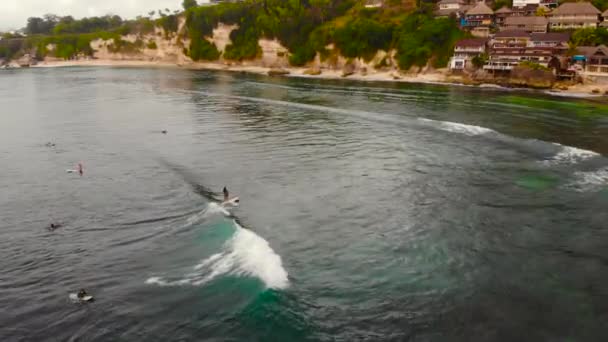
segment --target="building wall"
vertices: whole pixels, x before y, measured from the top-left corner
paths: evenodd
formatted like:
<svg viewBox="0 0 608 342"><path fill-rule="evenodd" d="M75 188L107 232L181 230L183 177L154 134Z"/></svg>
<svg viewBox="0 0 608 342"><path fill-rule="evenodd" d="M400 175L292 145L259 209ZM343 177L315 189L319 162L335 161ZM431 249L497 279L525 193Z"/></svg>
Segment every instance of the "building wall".
<svg viewBox="0 0 608 342"><path fill-rule="evenodd" d="M540 4L541 0L513 0L513 7L523 7L529 4Z"/></svg>
<svg viewBox="0 0 608 342"><path fill-rule="evenodd" d="M448 9L458 9L460 8L460 4L456 3L452 4L441 4L440 3L439 8L443 10Z"/></svg>

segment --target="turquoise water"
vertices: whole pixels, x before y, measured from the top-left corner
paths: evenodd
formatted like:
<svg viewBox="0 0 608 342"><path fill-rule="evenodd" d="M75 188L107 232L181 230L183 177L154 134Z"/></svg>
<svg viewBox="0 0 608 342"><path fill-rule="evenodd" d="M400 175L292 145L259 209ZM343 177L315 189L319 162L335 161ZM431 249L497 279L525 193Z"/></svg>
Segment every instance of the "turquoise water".
<svg viewBox="0 0 608 342"><path fill-rule="evenodd" d="M307 80L173 69L85 68L10 70L0 74L0 165L0 252L0 341L189 341L193 340L240 341L601 341L606 339L607 222L608 184L608 123L603 102L571 100L534 93L462 87ZM217 205L223 185L242 199L239 207L227 210ZM67 295L85 287L97 300L85 305L71 303ZM84 176L65 173L79 162L84 164ZM51 233L45 228L53 221L64 225Z"/></svg>

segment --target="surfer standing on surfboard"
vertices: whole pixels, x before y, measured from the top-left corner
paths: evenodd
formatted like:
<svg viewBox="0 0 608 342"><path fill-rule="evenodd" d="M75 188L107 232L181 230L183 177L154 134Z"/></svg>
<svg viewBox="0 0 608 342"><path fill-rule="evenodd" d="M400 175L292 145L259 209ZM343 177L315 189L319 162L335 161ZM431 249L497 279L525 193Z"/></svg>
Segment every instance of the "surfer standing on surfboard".
<svg viewBox="0 0 608 342"><path fill-rule="evenodd" d="M223 205L223 206L228 204L233 205L238 205L239 201L239 198L237 197L230 198L229 195L229 193L226 187L224 185L223 192L224 198L222 203L220 204Z"/></svg>

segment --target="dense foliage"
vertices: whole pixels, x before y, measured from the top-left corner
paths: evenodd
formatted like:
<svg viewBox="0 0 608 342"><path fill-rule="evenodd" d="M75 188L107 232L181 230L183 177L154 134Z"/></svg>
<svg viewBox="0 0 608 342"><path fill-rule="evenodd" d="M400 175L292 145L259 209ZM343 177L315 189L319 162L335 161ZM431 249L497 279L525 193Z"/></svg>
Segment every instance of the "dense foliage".
<svg viewBox="0 0 608 342"><path fill-rule="evenodd" d="M433 67L442 67L446 66L452 53L455 42L459 39L464 37L465 33L459 30L457 23L453 20L448 18L441 18L435 19L427 13L423 12L410 14L402 23L396 33L397 37L396 41L397 57L398 64L401 69L408 69L414 66L424 66L431 60Z"/></svg>
<svg viewBox="0 0 608 342"><path fill-rule="evenodd" d="M572 45L575 47L578 46L594 46L602 44L608 44L608 28L599 27L597 28L585 28L577 30L573 33L570 40Z"/></svg>
<svg viewBox="0 0 608 342"><path fill-rule="evenodd" d="M408 69L413 66L423 66L430 62L434 67L441 67L446 65L456 40L465 35L458 28L455 20L433 18L431 14L433 6L431 1L387 0L381 8L365 8L363 0L246 0L238 3L226 2L211 6L196 6L196 0L182 0L187 27L180 38L188 38L191 44L183 49L193 60L217 60L221 54L209 38L220 23L236 26L230 33L231 43L226 46L223 57L230 60L244 60L259 57L262 51L258 43L260 38L276 39L289 50L289 62L294 65L305 65L318 54L323 58L336 58L337 53L348 58L362 58L369 61L380 50L395 49L398 63L401 68ZM129 42L121 39L120 35L153 32L156 26L162 27L167 37L178 30L178 14L165 9L148 13L150 18L140 17L134 20L124 20L118 16L106 16L79 19L49 15L39 18L30 18L25 31L30 34L30 45L37 47L41 56L49 54L62 58L71 58L79 54L91 55L90 42L94 39L112 40L107 49L113 52L136 52L145 47L151 49L158 48L153 40L146 43L140 40ZM333 44L334 50L327 50L328 44ZM377 65L388 65L386 59ZM49 46L56 47L51 51L47 51Z"/></svg>
<svg viewBox="0 0 608 342"><path fill-rule="evenodd" d="M592 4L601 11L604 12L602 11L608 10L608 0L591 0Z"/></svg>
<svg viewBox="0 0 608 342"><path fill-rule="evenodd" d="M184 10L188 10L189 9L197 6L197 4L196 0L183 0L182 3L182 8L183 6Z"/></svg>
<svg viewBox="0 0 608 342"><path fill-rule="evenodd" d="M25 43L25 39L21 38L3 38L0 42L0 58L5 59L10 59L14 56L20 51L21 51Z"/></svg>
<svg viewBox="0 0 608 342"><path fill-rule="evenodd" d="M211 36L214 28L220 23L238 25L230 34L231 42L226 48L224 55L226 59L240 60L258 57L261 51L257 41L261 38L278 39L290 52L289 62L294 65L304 65L320 53L322 58L329 54L325 47L332 42L341 55L350 58L360 57L369 61L379 50L397 49L399 64L402 68L408 68L414 65L423 66L431 59L434 66L446 66L455 41L465 35L458 28L454 19L433 19L425 3L419 5L425 9L409 15L404 6L404 2L395 0L392 6L390 0L382 9L368 9L363 7L361 2L355 2L351 0L266 0L262 2L225 3L214 6L192 8L186 13L188 33L191 43L188 53L194 59L206 59L219 55L204 39Z"/></svg>
<svg viewBox="0 0 608 342"><path fill-rule="evenodd" d="M217 26L219 22L238 25L238 28L232 31L230 36L232 43L226 47L224 58L239 60L255 58L261 51L257 41L261 38L278 39L290 52L307 57L301 60L310 60L315 55L315 51L310 45L309 39L312 32L324 22L342 15L353 6L354 0L266 0L262 2L222 3L217 5L192 8L186 12L188 34L191 41L190 51L191 57L199 55L197 51L198 44L194 42L211 36L213 28Z"/></svg>
<svg viewBox="0 0 608 342"><path fill-rule="evenodd" d="M503 7L506 7L511 8L512 6L512 0L495 0L493 4L492 9L495 11Z"/></svg>
<svg viewBox="0 0 608 342"><path fill-rule="evenodd" d="M375 55L378 50L388 50L391 44L394 28L393 24L383 24L378 21L366 18L354 18L348 22L342 27L335 30L333 40L343 56L353 58L358 57L362 57L367 60L371 59Z"/></svg>

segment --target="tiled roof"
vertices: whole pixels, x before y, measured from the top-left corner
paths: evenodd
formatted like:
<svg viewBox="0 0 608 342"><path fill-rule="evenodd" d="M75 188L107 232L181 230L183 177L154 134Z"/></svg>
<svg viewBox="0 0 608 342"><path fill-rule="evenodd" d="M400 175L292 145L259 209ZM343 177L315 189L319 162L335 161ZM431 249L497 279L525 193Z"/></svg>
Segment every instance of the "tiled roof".
<svg viewBox="0 0 608 342"><path fill-rule="evenodd" d="M509 17L505 18L505 26L516 25L545 25L549 24L547 18L540 16L517 16L513 17Z"/></svg>
<svg viewBox="0 0 608 342"><path fill-rule="evenodd" d="M479 47L483 46L487 43L487 39L465 39L461 40L456 43L456 47Z"/></svg>
<svg viewBox="0 0 608 342"><path fill-rule="evenodd" d="M530 35L533 41L552 41L565 42L569 41L570 37L570 33L553 32L550 32L546 33L533 33Z"/></svg>
<svg viewBox="0 0 608 342"><path fill-rule="evenodd" d="M505 30L507 31L502 31L495 34L494 38L516 38L514 37L521 38L530 37L530 34L524 31L518 30Z"/></svg>
<svg viewBox="0 0 608 342"><path fill-rule="evenodd" d="M489 15L494 14L494 13L491 8L488 7L484 2L480 2L475 6L465 13L468 15Z"/></svg>
<svg viewBox="0 0 608 342"><path fill-rule="evenodd" d="M589 2L566 2L561 5L552 12L551 15L580 15L589 14L593 15L594 14L599 15L601 12Z"/></svg>
<svg viewBox="0 0 608 342"><path fill-rule="evenodd" d="M512 10L506 6L503 6L494 13L497 14L508 14L512 13Z"/></svg>

